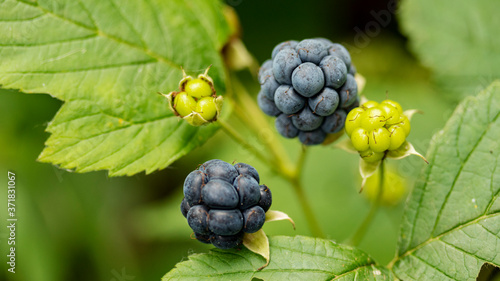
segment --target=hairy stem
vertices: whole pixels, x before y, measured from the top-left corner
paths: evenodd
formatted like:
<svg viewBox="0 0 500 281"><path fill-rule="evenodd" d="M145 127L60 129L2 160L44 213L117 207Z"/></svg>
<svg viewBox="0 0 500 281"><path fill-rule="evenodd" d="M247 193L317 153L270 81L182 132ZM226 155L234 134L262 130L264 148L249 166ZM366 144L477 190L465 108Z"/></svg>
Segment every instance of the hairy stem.
<svg viewBox="0 0 500 281"><path fill-rule="evenodd" d="M384 179L385 173L385 167L384 165L385 159L383 159L380 164L379 169L379 187L377 195L375 201L371 207L369 212L360 226L354 234L350 240L350 245L357 246L361 242L365 235L374 218L374 217L378 210L382 196L383 192Z"/></svg>

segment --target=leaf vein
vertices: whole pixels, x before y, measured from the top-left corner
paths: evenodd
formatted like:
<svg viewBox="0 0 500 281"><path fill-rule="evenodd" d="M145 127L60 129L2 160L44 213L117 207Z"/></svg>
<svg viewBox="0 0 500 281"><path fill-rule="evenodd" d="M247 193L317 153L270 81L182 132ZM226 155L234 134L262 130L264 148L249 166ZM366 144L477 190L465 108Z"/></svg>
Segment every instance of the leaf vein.
<svg viewBox="0 0 500 281"><path fill-rule="evenodd" d="M150 60L145 61L129 62L128 63L120 64L102 65L104 66L75 69L60 70L40 71L22 71L8 72L4 72L4 74L16 74L14 75L23 74L51 74L49 75L62 74L79 72L98 71L107 70L111 69L118 68L133 66L135 67L141 65L146 65L156 63L156 61Z"/></svg>
<svg viewBox="0 0 500 281"><path fill-rule="evenodd" d="M92 15L88 9L83 3L81 0L77 0L79 4L82 8L82 9L87 15L89 20L92 22L94 29L97 29L97 25Z"/></svg>
<svg viewBox="0 0 500 281"><path fill-rule="evenodd" d="M346 262L352 262L353 260L348 259L344 259L336 258L331 256L315 254L315 253L304 252L290 248L283 247L275 245L274 245L271 247L281 249L292 252L306 255L316 257L320 257ZM373 264L371 263L366 263L369 264Z"/></svg>
<svg viewBox="0 0 500 281"><path fill-rule="evenodd" d="M87 164L81 169L86 168L96 164L102 162L111 157L122 150L128 145L132 143L139 134L143 131L144 127L145 126L141 126L134 135L130 138L128 142L123 143L118 149L114 151L110 154L95 161ZM103 144L107 138L108 138L112 135L111 134L107 134L105 139L99 145ZM76 162L76 161L77 160L73 161Z"/></svg>
<svg viewBox="0 0 500 281"><path fill-rule="evenodd" d="M25 2L20 0L16 0L16 1L29 5L36 7L42 11L46 13L50 14L63 20L86 29L96 32L100 35L108 38L120 43L127 45L131 47L139 50L145 53L156 60L161 61L177 69L181 69L181 66L177 64L171 60L148 49L142 48L139 46L123 40L119 38L103 32L96 28L97 29L90 28L80 23L52 12L32 3L29 4Z"/></svg>
<svg viewBox="0 0 500 281"><path fill-rule="evenodd" d="M0 23L5 22L27 22L32 21L41 17L45 16L47 14L42 14L44 13L28 18L14 19L4 19L0 20Z"/></svg>
<svg viewBox="0 0 500 281"><path fill-rule="evenodd" d="M462 163L460 168L456 176L455 177L451 187L445 198L445 199L438 213L433 229L430 233L434 233L441 218L441 216L445 206L447 203L450 196L453 191L456 184L464 168L473 152L474 152L481 142L486 134L486 133L490 130L486 129L484 131L478 139ZM489 121L490 124L496 122L496 121L500 115L500 111L490 123ZM462 122L459 127L460 128L463 124ZM462 114L462 116L464 115L466 114ZM457 143L458 145L458 140Z"/></svg>
<svg viewBox="0 0 500 281"><path fill-rule="evenodd" d="M444 232L437 236L429 239L412 248L408 250L403 254L396 258L394 262L390 262L392 265L396 261L406 256L411 255L417 250L429 244L454 231L456 231L464 228L471 225L479 222L483 220L497 216L500 212L500 211L498 212L497 212L486 215L481 216L475 219L469 221L463 224L457 226L445 232Z"/></svg>
<svg viewBox="0 0 500 281"><path fill-rule="evenodd" d="M155 119L142 122L138 123L132 123L126 126L121 127L119 128L106 131L97 133L98 134L91 135L84 138L80 138L70 137L73 139L77 139L78 141L68 147L64 147L64 148L54 153L58 153L65 150L70 148L78 144L78 142L84 141L87 140L98 137L105 134L109 134L118 131L126 129L135 126L144 126L144 124L148 123L159 122L172 117L172 115L167 115L169 116L164 116L160 118ZM58 136L61 137L65 137L63 136Z"/></svg>
<svg viewBox="0 0 500 281"><path fill-rule="evenodd" d="M113 173L117 173L121 171L134 163L147 156L153 151L162 146L166 140L168 140L176 131L181 125L181 122L178 122L174 128L172 128L171 132L163 138L163 139L159 144L154 147L150 148L145 153L139 154L139 156L134 159L129 161L128 163L124 163L121 167L119 166L116 167L116 170L113 170ZM191 130L192 134L196 132Z"/></svg>
<svg viewBox="0 0 500 281"><path fill-rule="evenodd" d="M342 278L348 275L353 273L358 274L359 270L360 270L372 265L373 264L366 264L368 265L364 265L351 270L338 275L337 275L331 279L330 280L330 281L340 279L338 278Z"/></svg>
<svg viewBox="0 0 500 281"><path fill-rule="evenodd" d="M142 45L141 47L145 49L148 49L143 38L140 34L134 27L128 19L128 18L124 16L122 12L119 8L115 3L114 0L109 0L109 2L117 12L124 21L127 26L134 32L139 39Z"/></svg>
<svg viewBox="0 0 500 281"><path fill-rule="evenodd" d="M5 47L22 48L27 47L25 48L35 47L48 46L58 44L70 43L92 39L97 37L99 35L96 33L92 34L90 34L82 37L66 39L59 40L55 41L47 42L32 44L0 44L1 47Z"/></svg>
<svg viewBox="0 0 500 281"><path fill-rule="evenodd" d="M443 271L439 268L432 264L420 257L415 255L412 255L412 257L413 257L425 264L426 264L431 268L432 268L449 278L453 280L457 279L453 277L452 277L445 272Z"/></svg>
<svg viewBox="0 0 500 281"><path fill-rule="evenodd" d="M467 251L455 245L448 242L441 240L437 240L440 242L453 248L454 248L459 251L464 253L465 254L472 256L482 261L486 262L486 260L485 259L480 257L473 253Z"/></svg>

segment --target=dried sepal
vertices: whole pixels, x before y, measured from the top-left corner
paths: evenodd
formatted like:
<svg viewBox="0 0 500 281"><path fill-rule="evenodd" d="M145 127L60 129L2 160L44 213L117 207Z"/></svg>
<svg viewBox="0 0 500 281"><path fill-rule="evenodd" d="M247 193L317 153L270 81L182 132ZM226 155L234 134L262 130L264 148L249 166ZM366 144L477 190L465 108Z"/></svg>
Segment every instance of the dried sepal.
<svg viewBox="0 0 500 281"><path fill-rule="evenodd" d="M368 178L374 174L380 165L382 160L384 159L374 162L369 162L361 158L359 163L359 167L360 173L362 179L361 188L359 192L361 193Z"/></svg>
<svg viewBox="0 0 500 281"><path fill-rule="evenodd" d="M263 269L269 265L270 259L269 241L264 231L261 229L254 233L245 233L243 239L243 244L246 248L255 253L265 258L266 262L263 266L258 269L259 270ZM286 220L290 221L295 229L295 224L291 218L286 214L284 212L272 210L268 210L266 213L266 217L265 222L277 221L282 220Z"/></svg>
<svg viewBox="0 0 500 281"><path fill-rule="evenodd" d="M350 138L345 138L335 144L335 148L336 147L350 153L357 154L359 153L354 147Z"/></svg>
<svg viewBox="0 0 500 281"><path fill-rule="evenodd" d="M292 225L295 230L295 224L293 220L285 213L280 211L272 210L268 210L266 213L265 223L266 222L277 221L284 220L288 220Z"/></svg>
<svg viewBox="0 0 500 281"><path fill-rule="evenodd" d="M356 73L354 77L357 84L358 95L360 95L362 92L366 84L366 78L360 74L358 73Z"/></svg>
<svg viewBox="0 0 500 281"><path fill-rule="evenodd" d="M246 248L255 253L265 258L266 262L263 266L258 269L259 270L263 269L263 268L267 267L270 261L270 255L269 242L268 238L265 233L261 228L260 230L254 233L246 233L243 238L243 244Z"/></svg>
<svg viewBox="0 0 500 281"><path fill-rule="evenodd" d="M322 145L328 145L336 141L345 134L343 129L338 132L330 134L327 134L327 135Z"/></svg>

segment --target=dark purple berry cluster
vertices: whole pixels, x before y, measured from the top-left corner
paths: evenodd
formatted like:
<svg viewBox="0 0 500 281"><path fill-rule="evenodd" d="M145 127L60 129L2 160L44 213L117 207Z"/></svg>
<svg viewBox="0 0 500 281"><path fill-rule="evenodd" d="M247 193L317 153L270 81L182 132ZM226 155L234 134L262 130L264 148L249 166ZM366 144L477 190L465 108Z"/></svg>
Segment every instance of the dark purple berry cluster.
<svg viewBox="0 0 500 281"><path fill-rule="evenodd" d="M263 112L268 115L277 117L275 123L278 133L287 138L298 138L304 145L314 145L323 143L328 134L337 133L343 129L347 113L353 108L359 106L357 91L357 84L354 78L356 70L352 64L349 52L341 45L324 38L317 38L298 41L286 41L279 44L272 50L272 59L265 61L259 72L259 80L261 87L258 97L258 103Z"/></svg>
<svg viewBox="0 0 500 281"><path fill-rule="evenodd" d="M272 203L272 195L270 189L265 185L259 185L260 179L258 172L254 167L244 163L239 163L232 165L224 161L215 159L206 162L186 177L183 188L184 198L181 204L181 210L195 234L196 239L204 243L210 243L221 249L228 249L233 248L241 244L244 233L253 233L261 229L265 221L265 214L269 209Z"/></svg>

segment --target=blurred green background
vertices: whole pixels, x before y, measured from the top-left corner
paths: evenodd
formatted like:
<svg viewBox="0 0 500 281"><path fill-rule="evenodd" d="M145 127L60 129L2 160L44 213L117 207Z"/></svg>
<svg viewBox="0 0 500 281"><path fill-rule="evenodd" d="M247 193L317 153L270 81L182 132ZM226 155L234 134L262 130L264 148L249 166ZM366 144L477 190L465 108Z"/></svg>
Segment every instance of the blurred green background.
<svg viewBox="0 0 500 281"><path fill-rule="evenodd" d="M62 103L48 95L27 95L12 91L0 90L0 147L0 169L5 176L9 170L15 172L17 177L17 202L16 275L7 274L6 258L3 251L8 235L5 226L0 230L2 250L2 271L0 279L43 281L76 280L157 280L191 253L206 252L210 247L189 238L191 231L179 210L184 177L199 164L215 157L230 162L236 160L254 165L260 172L262 181L273 189L273 209L287 212L295 221L298 228L294 231L287 222L277 222L263 227L268 235L310 235L307 225L290 186L271 172L252 155L221 132L204 145L165 169L147 176L142 174L131 177L109 178L106 172L76 174L36 161L49 134L43 131ZM367 37L361 44L359 31L376 18L369 12L387 9L387 1L318 1L311 3L295 0L285 1L243 0L229 0L228 4L234 7L240 18L243 30L243 40L249 50L261 62L269 58L272 48L281 41L322 36L347 45L358 70L368 80L363 94L369 98L380 101L388 97L400 102L404 109L419 108L425 113L414 117L410 139L418 151L426 152L431 136L443 126L458 102L442 92L432 81L430 74L408 50L407 39L399 33L397 20L393 14L389 24L374 36ZM369 201L359 192L358 156L329 147L312 147L305 166L304 177L307 195L320 222L329 238L339 242L347 239L360 224L370 207ZM360 247L382 264L388 263L394 255L404 203L394 206L381 208ZM410 188L424 164L419 158L411 157L400 161L389 161L395 171L406 179ZM293 160L301 148L297 139L283 141ZM247 72L238 73L255 95L259 86ZM5 222L6 216L2 202L1 220ZM252 143L257 137L243 132ZM6 185L2 184L2 196L6 196Z"/></svg>

